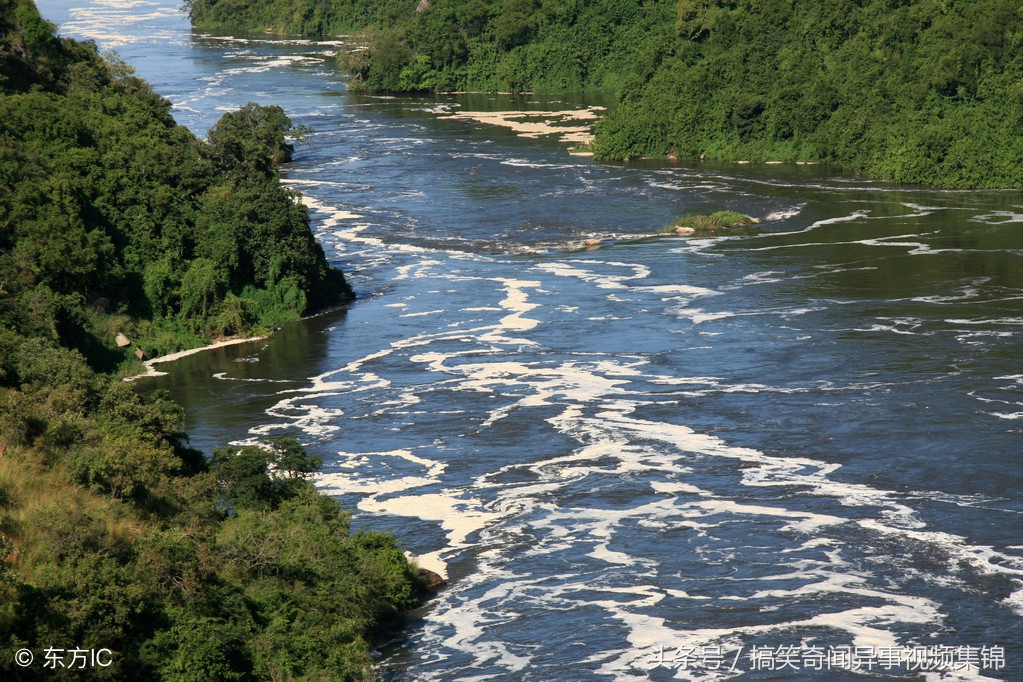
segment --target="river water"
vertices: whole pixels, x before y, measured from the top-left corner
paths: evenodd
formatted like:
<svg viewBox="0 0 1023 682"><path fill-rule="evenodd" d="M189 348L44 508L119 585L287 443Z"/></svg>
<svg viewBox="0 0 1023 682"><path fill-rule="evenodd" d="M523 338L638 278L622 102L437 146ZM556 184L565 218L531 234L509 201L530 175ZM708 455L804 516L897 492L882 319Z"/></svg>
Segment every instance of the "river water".
<svg viewBox="0 0 1023 682"><path fill-rule="evenodd" d="M420 99L350 97L329 56L338 45L193 35L175 3L162 0L45 0L39 7L66 35L91 38L120 54L174 104L177 119L200 135L224 112L250 101L283 106L294 121L316 131L284 173L312 209L313 226L331 261L344 269L360 297L352 306L282 328L272 339L206 352L160 367L168 374L141 382L144 388L167 388L187 408L193 444L204 449L290 433L326 461L318 484L355 511L354 527L392 530L421 564L446 575L451 585L412 618L404 637L380 649L381 674L393 680L1023 679L1023 199L1018 192L948 192L887 186L812 167L601 163L568 154L566 143L445 115L466 110L579 109L601 100L487 96ZM761 218L758 235L697 239L657 235L674 217L728 208Z"/></svg>

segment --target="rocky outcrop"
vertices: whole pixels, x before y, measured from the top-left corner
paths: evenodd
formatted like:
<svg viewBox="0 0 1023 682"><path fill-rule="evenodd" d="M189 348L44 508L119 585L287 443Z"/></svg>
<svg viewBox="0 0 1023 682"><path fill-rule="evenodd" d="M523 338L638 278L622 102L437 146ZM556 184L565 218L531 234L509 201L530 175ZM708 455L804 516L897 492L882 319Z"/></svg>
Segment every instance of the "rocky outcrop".
<svg viewBox="0 0 1023 682"><path fill-rule="evenodd" d="M419 568L417 575L419 582L419 598L423 601L433 597L442 589L448 585L442 576L435 572L424 568Z"/></svg>

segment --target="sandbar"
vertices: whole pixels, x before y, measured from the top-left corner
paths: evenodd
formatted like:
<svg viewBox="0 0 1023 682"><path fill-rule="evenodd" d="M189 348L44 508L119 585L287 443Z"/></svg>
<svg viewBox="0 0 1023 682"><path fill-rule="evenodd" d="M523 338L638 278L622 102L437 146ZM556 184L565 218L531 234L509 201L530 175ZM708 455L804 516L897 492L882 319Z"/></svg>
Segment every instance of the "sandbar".
<svg viewBox="0 0 1023 682"><path fill-rule="evenodd" d="M547 135L558 135L562 142L584 145L592 142L594 138L593 125L606 108L597 106L590 106L584 109L553 111L456 112L442 114L448 118L467 120L509 128L522 137L535 138ZM580 123L584 125L574 125Z"/></svg>

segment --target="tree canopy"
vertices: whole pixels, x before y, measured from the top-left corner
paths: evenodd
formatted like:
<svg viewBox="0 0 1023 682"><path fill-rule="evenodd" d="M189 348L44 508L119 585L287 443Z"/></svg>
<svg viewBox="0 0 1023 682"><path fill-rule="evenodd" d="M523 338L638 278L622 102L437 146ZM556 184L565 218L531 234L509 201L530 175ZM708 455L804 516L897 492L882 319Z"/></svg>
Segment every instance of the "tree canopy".
<svg viewBox="0 0 1023 682"><path fill-rule="evenodd" d="M251 104L223 116L203 142L173 121L169 104L115 57L103 59L92 44L57 38L28 1L1 0L4 33L0 43L0 307L0 311L19 335L40 336L82 352L98 369L109 370L131 359L136 347L148 355L200 344L212 337L257 331L344 300L352 294L341 272L329 266L310 229L308 215L297 194L281 186L276 165L292 158L290 136L307 132L296 128L280 107ZM133 343L122 350L114 342L120 332Z"/></svg>
<svg viewBox="0 0 1023 682"><path fill-rule="evenodd" d="M840 2L773 0L680 0L672 39L650 44L619 92L620 106L597 126L596 154L608 158L672 154L678 157L821 162L890 181L962 188L1023 187L1023 57L1018 49L1023 31L1023 11L1007 0L948 2L941 0L844 0Z"/></svg>
<svg viewBox="0 0 1023 682"><path fill-rule="evenodd" d="M621 159L643 156L826 163L889 181L963 188L1023 187L1023 56L1023 11L1010 0L445 0L376 0L360 3L301 0L255 0L242 6L230 0L195 0L190 4L193 22L288 32L298 26L286 17L321 17L301 30L313 34L358 29L366 48L339 53L341 68L351 75L351 90L403 92L486 91L614 91L619 104L597 127L594 151L598 158Z"/></svg>
<svg viewBox="0 0 1023 682"><path fill-rule="evenodd" d="M309 479L322 463L293 438L219 452L211 459L188 446L183 410L162 393L143 396L117 376L139 347L150 353L203 343L211 336L266 327L342 299L350 293L341 273L329 266L310 232L306 211L280 183L275 164L288 158L293 127L281 109L251 104L222 118L205 142L172 121L170 106L116 58L102 58L92 44L57 38L29 0L0 0L0 645L10 654L0 659L2 679L107 679L112 680L373 679L369 644L415 602L416 577L393 536L349 530L349 515L335 500L319 493ZM103 664L76 668L72 650L100 651ZM22 668L12 654L23 648L35 653L36 663ZM67 668L42 667L49 647ZM120 348L118 333L131 343Z"/></svg>

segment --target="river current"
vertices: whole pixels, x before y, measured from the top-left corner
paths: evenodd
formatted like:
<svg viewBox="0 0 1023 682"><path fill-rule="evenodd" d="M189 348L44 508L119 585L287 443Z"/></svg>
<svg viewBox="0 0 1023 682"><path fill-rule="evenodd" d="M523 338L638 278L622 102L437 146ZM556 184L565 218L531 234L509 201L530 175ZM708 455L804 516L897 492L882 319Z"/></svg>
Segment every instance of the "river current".
<svg viewBox="0 0 1023 682"><path fill-rule="evenodd" d="M314 133L284 170L285 182L303 194L327 257L346 272L359 297L351 306L284 327L269 339L197 354L159 367L167 375L139 381L142 388L166 388L187 408L192 444L203 449L293 433L326 462L317 484L355 512L353 527L392 530L420 564L446 575L450 585L412 617L404 637L380 649L380 674L394 680L1023 679L1023 199L1019 192L950 192L888 186L812 167L592 162L552 136L532 137L448 113L493 110L578 111L601 100L463 95L428 99L349 96L331 57L340 43L216 37L193 33L174 0L43 0L39 9L66 34L115 50L174 105L175 118L201 136L224 113L250 101L279 105ZM678 216L732 209L760 218L760 234L686 239L657 232Z"/></svg>

